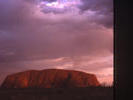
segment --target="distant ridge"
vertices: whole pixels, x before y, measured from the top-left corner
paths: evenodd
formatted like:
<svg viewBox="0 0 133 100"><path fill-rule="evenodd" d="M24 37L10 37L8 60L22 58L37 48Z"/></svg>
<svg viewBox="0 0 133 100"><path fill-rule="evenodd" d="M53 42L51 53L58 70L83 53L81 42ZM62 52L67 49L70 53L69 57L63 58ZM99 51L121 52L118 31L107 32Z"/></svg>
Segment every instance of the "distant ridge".
<svg viewBox="0 0 133 100"><path fill-rule="evenodd" d="M1 86L1 87L6 88L65 88L82 87L97 86L101 85L100 84L97 79L97 77L93 74L89 74L84 72L72 70L56 69L47 69L43 70L30 70L13 74L12 75L8 75Z"/></svg>

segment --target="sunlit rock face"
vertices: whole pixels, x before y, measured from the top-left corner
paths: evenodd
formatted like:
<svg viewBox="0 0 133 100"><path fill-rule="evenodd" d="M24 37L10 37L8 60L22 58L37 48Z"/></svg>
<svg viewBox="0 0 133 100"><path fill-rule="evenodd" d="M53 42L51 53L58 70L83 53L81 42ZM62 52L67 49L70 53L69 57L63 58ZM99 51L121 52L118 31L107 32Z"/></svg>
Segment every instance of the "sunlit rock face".
<svg viewBox="0 0 133 100"><path fill-rule="evenodd" d="M52 69L46 69L48 70L35 71L37 70L32 70L18 73L7 76L5 80L2 85L3 88L66 88L81 87L98 86L100 85L95 75L82 72L78 71L70 70Z"/></svg>

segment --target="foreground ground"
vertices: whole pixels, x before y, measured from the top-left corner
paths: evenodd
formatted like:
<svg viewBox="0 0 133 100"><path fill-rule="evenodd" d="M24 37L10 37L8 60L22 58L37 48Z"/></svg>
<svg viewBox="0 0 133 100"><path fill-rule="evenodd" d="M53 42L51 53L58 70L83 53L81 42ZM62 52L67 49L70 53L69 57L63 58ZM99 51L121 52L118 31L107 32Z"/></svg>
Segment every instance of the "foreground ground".
<svg viewBox="0 0 133 100"><path fill-rule="evenodd" d="M64 89L60 88L56 89L0 89L0 100L113 100L113 88L111 87L90 87L86 88L78 88Z"/></svg>

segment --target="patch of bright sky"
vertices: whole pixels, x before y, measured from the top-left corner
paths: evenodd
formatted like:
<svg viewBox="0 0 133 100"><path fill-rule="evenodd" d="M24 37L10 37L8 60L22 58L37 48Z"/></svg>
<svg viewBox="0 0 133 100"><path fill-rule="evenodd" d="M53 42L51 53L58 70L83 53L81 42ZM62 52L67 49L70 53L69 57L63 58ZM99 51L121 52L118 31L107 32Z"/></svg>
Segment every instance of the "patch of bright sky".
<svg viewBox="0 0 133 100"><path fill-rule="evenodd" d="M80 0L59 0L52 2L44 1L40 1L39 6L42 6L40 7L45 6L46 6L50 8L54 8L63 9L63 8L75 6L80 4Z"/></svg>

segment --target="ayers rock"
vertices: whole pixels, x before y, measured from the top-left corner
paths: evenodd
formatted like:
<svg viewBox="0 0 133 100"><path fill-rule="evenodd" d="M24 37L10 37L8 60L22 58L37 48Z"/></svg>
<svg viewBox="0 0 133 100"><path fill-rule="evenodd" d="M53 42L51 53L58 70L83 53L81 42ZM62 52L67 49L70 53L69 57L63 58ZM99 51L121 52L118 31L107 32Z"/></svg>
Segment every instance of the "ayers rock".
<svg viewBox="0 0 133 100"><path fill-rule="evenodd" d="M71 70L54 69L48 69L39 71L35 70L32 70L18 73L7 76L2 85L3 88L66 88L81 87L98 86L100 85L95 75L94 74L90 74L83 72Z"/></svg>

